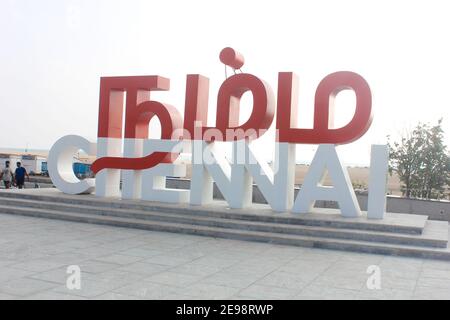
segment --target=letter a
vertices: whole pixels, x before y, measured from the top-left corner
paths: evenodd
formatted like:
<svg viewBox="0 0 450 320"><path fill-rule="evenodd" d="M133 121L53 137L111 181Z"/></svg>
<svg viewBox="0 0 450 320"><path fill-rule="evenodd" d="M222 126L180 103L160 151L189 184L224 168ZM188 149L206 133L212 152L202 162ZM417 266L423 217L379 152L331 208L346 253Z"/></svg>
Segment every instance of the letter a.
<svg viewBox="0 0 450 320"><path fill-rule="evenodd" d="M341 210L342 215L346 217L356 217L360 215L360 209L347 171L342 165L339 159L334 145L330 144L321 144L317 150L308 172L300 189L294 204L293 212L300 213L310 213L316 200L322 200L337 201ZM325 177L326 169L327 169L333 182L334 187L323 186L322 184Z"/></svg>

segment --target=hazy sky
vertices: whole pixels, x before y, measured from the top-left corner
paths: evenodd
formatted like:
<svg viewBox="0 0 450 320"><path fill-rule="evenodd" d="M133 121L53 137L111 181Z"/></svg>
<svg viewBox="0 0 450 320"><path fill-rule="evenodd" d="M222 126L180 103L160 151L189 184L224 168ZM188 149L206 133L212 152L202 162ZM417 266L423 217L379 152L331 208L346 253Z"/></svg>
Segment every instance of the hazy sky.
<svg viewBox="0 0 450 320"><path fill-rule="evenodd" d="M329 73L342 70L356 71L368 81L373 93L374 121L368 133L355 143L340 147L341 158L347 163L368 163L370 143L385 143L387 134L395 135L421 121L435 122L442 116L448 145L450 129L448 94L450 87L450 9L448 1L297 1L188 1L38 0L0 0L0 96L1 124L0 147L49 149L54 141L65 134L79 134L95 141L97 130L99 76L159 75L171 78L171 92L153 94L153 98L175 105L180 111L184 110L185 76L189 73L200 73L210 78L210 121L214 119L218 86L224 81L224 68L218 58L221 49L229 45L244 54L246 61L242 71L254 74L268 81L276 93L278 71L294 71L300 76L300 101L299 124L304 127L311 126L314 91L319 81ZM338 124L345 124L354 109L352 94L346 93L338 98ZM314 146L298 146L298 159L311 159ZM274 137L269 135L258 144L268 146ZM154 124L151 129L158 130Z"/></svg>

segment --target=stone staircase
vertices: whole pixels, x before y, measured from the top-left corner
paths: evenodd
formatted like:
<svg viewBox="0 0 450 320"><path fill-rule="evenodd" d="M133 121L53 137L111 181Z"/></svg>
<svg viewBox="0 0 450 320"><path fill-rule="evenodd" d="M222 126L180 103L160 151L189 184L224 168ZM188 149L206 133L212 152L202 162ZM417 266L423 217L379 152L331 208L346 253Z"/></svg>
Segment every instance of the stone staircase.
<svg viewBox="0 0 450 320"><path fill-rule="evenodd" d="M355 219L343 218L335 209L317 209L317 212L305 215L272 212L267 205L257 204L250 209L229 209L224 202L202 207L179 205L142 201L98 198L93 195L65 195L55 189L30 189L26 190L0 190L0 213L21 215L88 223L92 223L157 231L172 232L233 239L299 246L404 256L450 260L450 248L448 244L449 230L448 222L428 220L427 216L419 215L388 213L384 220L368 220L365 215Z"/></svg>

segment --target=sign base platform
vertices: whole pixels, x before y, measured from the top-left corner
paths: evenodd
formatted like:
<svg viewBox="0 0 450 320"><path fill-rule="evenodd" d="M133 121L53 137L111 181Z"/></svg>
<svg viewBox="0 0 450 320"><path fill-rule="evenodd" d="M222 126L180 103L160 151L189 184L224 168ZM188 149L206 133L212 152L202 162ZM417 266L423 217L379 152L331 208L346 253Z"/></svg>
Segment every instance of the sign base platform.
<svg viewBox="0 0 450 320"><path fill-rule="evenodd" d="M306 214L280 213L273 212L268 205L254 204L250 209L229 209L224 201L216 201L210 205L203 206L179 205L138 200L128 200L100 198L93 195L66 195L56 189L30 189L26 190L0 190L0 213L22 215L87 223L91 223L156 231L178 233L297 246L380 254L450 260L449 233L449 222L429 220L426 215L387 213L383 220L368 220L364 213L360 218L344 218L339 210L315 208L313 213Z"/></svg>

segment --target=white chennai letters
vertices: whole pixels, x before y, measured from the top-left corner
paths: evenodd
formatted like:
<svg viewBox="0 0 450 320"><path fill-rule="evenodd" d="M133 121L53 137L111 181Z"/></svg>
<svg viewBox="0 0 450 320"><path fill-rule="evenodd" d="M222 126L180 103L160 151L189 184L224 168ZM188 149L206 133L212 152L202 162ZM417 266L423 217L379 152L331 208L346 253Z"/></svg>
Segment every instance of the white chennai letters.
<svg viewBox="0 0 450 320"><path fill-rule="evenodd" d="M386 210L387 176L388 172L389 150L387 145L371 145L371 157L369 183L368 206L368 219L383 219Z"/></svg>
<svg viewBox="0 0 450 320"><path fill-rule="evenodd" d="M161 163L151 168L139 171L112 169L103 169L96 175L96 179L79 180L73 172L73 156L80 148L90 155L105 156L122 156L121 139L99 138L98 145L78 136L71 135L60 138L50 150L48 162L49 173L55 186L64 193L72 194L91 193L95 190L95 195L103 197L120 197L124 199L138 199L174 203L189 203L193 205L203 205L213 201L213 185L214 181L231 208L244 208L250 206L252 202L253 182L257 185L262 195L274 211L283 212L289 211L302 214L311 212L316 200L336 200L344 217L357 217L362 215L346 168L341 164L334 145L328 144L319 145L303 184L294 202L295 156L295 144L277 143L273 169L264 161L259 160L250 143L243 141L231 142L233 147L231 161L228 161L215 142L210 143L200 140L187 141L142 139L124 139L124 157L140 157L156 152L187 153L192 151L192 174L190 190L166 188L166 176L182 177L186 175L186 165L177 160L173 163ZM368 218L383 219L386 207L386 189L388 150L386 145L372 145L368 208ZM322 186L327 170L334 186ZM122 173L122 189L119 187Z"/></svg>
<svg viewBox="0 0 450 320"><path fill-rule="evenodd" d="M177 162L177 160L173 163L161 163L151 168L142 171L142 200L155 201L171 203L188 203L190 194L189 190L176 189L166 188L166 176L183 177L186 175L186 165ZM144 140L144 154L150 154L157 151L179 153L183 152L186 143L180 141L164 140Z"/></svg>
<svg viewBox="0 0 450 320"><path fill-rule="evenodd" d="M122 199L141 199L142 171L138 170L122 170L122 193L121 195ZM144 153L143 150L144 139L134 139L124 138L124 157L131 158L135 158L142 157Z"/></svg>
<svg viewBox="0 0 450 320"><path fill-rule="evenodd" d="M121 170L117 169L106 169L101 171L96 175L95 182L95 194L100 197L120 197L121 195L120 188ZM97 158L106 157L122 157L122 139L116 138L105 138L99 137L97 147Z"/></svg>
<svg viewBox="0 0 450 320"><path fill-rule="evenodd" d="M318 148L311 164L308 172L305 177L304 182L300 189L294 204L293 212L302 213L310 213L316 200L322 200L337 201L341 210L341 214L346 217L357 217L361 215L360 209L351 182L347 169L343 167L337 154L335 146L330 144L321 144ZM327 170L334 186L322 186Z"/></svg>

